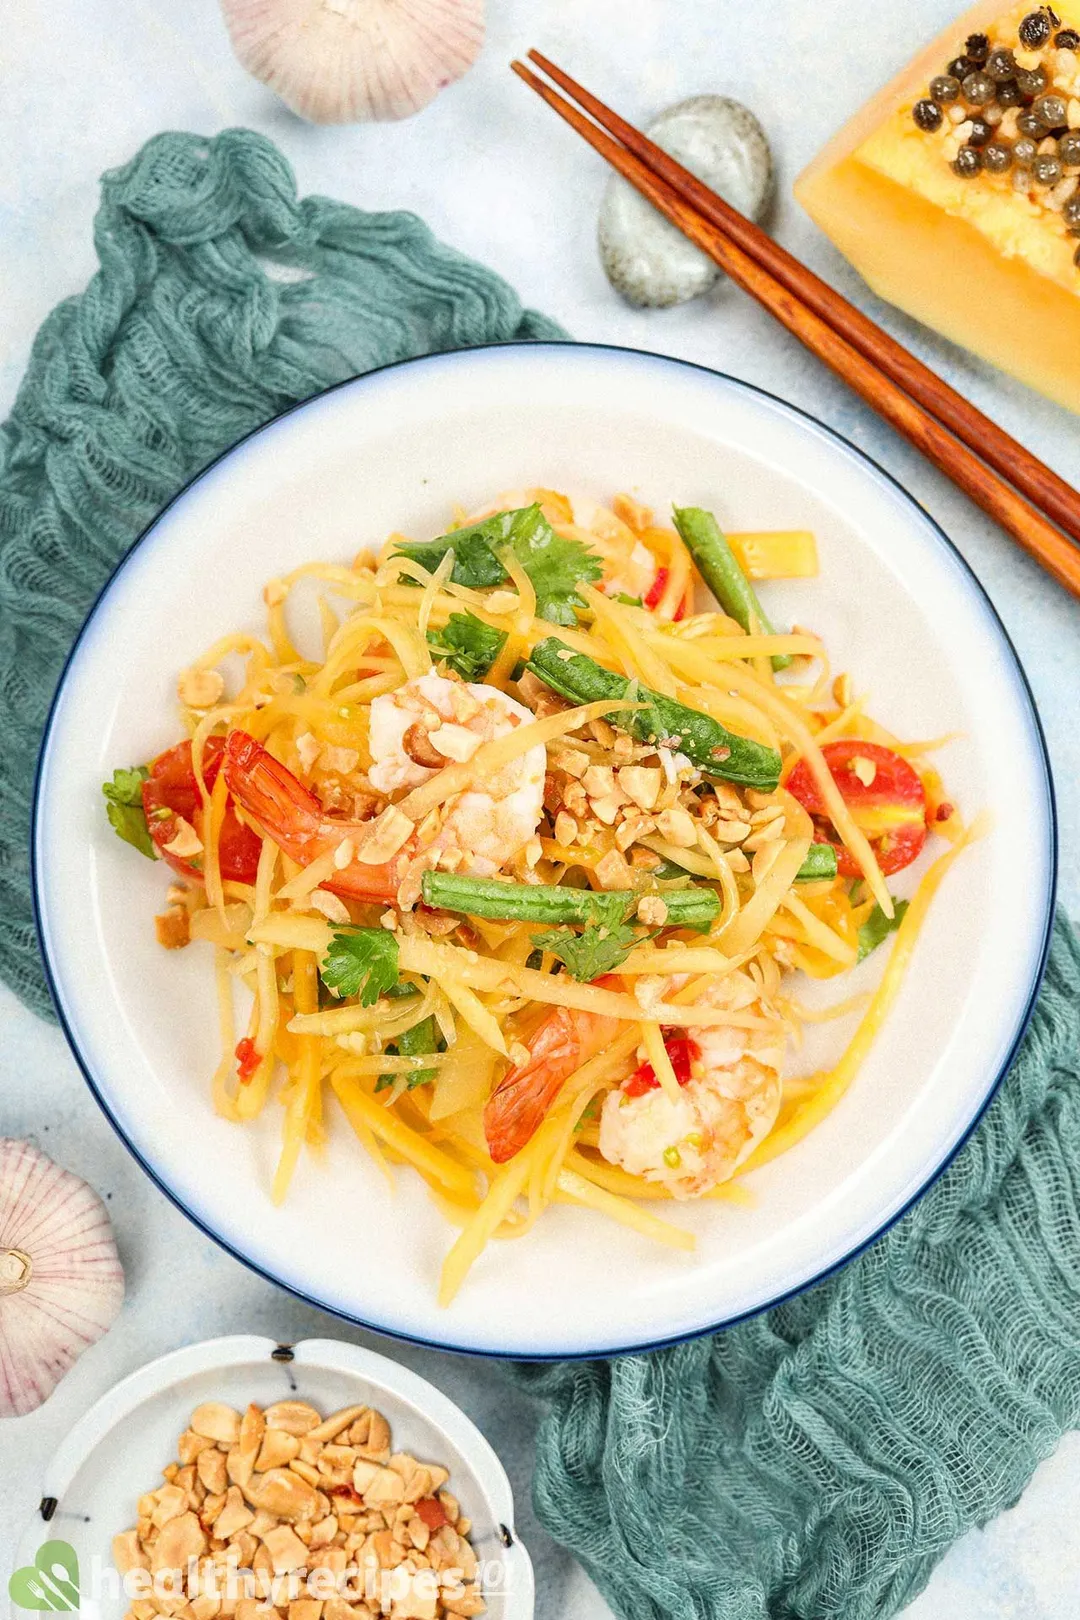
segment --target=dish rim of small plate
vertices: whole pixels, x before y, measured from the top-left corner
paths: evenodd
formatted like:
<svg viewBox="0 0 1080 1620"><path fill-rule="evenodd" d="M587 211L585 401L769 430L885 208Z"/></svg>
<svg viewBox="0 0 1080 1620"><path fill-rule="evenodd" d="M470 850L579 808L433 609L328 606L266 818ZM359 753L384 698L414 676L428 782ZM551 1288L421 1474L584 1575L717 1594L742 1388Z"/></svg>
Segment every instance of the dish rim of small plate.
<svg viewBox="0 0 1080 1620"><path fill-rule="evenodd" d="M902 482L873 456L808 410L759 385L697 362L631 346L561 339L496 342L408 357L339 381L282 410L243 435L202 467L157 511L105 579L63 663L42 733L31 799L30 866L32 906L43 969L61 1031L95 1101L125 1147L153 1183L194 1226L249 1270L302 1302L347 1323L422 1348L495 1359L534 1362L603 1359L673 1347L724 1330L772 1310L838 1273L882 1238L912 1209L950 1166L979 1125L1011 1067L1031 1021L1046 970L1053 938L1059 863L1059 827L1055 789L1045 735L1030 682L1009 633L979 577L943 527ZM287 1281L246 1254L187 1204L130 1138L100 1089L65 1013L59 983L48 953L39 881L40 792L57 712L83 643L119 577L177 504L225 461L293 415L348 389L361 390L408 369L476 362L488 355L516 349L532 353L553 350L583 357L597 353L689 371L765 401L831 443L910 506L952 562L1002 642L1009 669L1027 711L1045 795L1047 846L1045 853L1047 879L1041 937L1023 1007L1004 1057L967 1125L904 1202L843 1255L800 1282L751 1307L694 1328L610 1348L582 1347L538 1351L449 1343L346 1311Z"/></svg>
<svg viewBox="0 0 1080 1620"><path fill-rule="evenodd" d="M420 1412L428 1423L465 1458L502 1538L507 1558L513 1560L513 1585L508 1594L515 1602L512 1620L524 1620L534 1612L535 1576L531 1556L517 1526L517 1505L509 1476L497 1451L471 1416L429 1378L378 1350L316 1333L285 1343L264 1334L229 1333L203 1339L166 1351L130 1371L105 1390L77 1417L43 1463L40 1501L16 1540L13 1568L36 1542L40 1530L53 1526L57 1506L81 1469L101 1445L107 1444L119 1425L133 1417L146 1402L171 1391L196 1375L219 1373L269 1360L300 1369L308 1367L354 1379L374 1392L377 1403L388 1397Z"/></svg>

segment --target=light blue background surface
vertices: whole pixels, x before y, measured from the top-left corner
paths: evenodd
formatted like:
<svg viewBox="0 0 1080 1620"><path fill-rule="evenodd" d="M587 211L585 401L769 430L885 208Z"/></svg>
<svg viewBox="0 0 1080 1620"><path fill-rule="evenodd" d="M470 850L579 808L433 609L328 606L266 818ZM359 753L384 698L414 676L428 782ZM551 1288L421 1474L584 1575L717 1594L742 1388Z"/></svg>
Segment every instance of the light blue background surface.
<svg viewBox="0 0 1080 1620"><path fill-rule="evenodd" d="M1080 477L1080 422L877 303L789 199L792 178L844 118L954 13L947 0L853 7L849 0L779 0L769 8L710 0L494 0L485 53L470 75L406 125L319 129L302 126L233 63L215 0L51 0L7 0L0 50L0 411L9 408L36 327L55 301L82 287L94 267L90 233L99 172L125 161L146 137L165 127L207 131L242 123L270 133L295 163L301 191L320 191L372 209L412 207L445 239L501 271L530 303L559 318L576 337L663 350L741 375L816 413L886 464L941 522L985 583L1030 675L1054 763L1061 821L1062 901L1080 916L1080 610L940 476L734 289L677 311L644 313L625 308L606 285L594 246L596 212L605 177L602 164L507 72L506 61L535 43L639 124L676 99L706 90L745 99L771 134L780 173L775 228L782 240L1075 483ZM0 1134L30 1137L108 1197L128 1274L129 1302L110 1336L84 1358L41 1412L0 1427L0 1574L6 1575L10 1545L36 1502L42 1466L70 1422L121 1375L179 1343L234 1330L291 1338L319 1332L361 1338L270 1289L202 1238L156 1192L128 1158L92 1102L58 1033L35 1021L0 991ZM1073 1620L1080 1581L1080 1441L1070 1436L1040 1471L1018 1506L950 1552L908 1619ZM538 1570L541 1616L599 1620L607 1611L590 1586L528 1521L527 1496L532 1417L529 1405L502 1388L490 1369L428 1352L400 1352L476 1417L507 1461Z"/></svg>

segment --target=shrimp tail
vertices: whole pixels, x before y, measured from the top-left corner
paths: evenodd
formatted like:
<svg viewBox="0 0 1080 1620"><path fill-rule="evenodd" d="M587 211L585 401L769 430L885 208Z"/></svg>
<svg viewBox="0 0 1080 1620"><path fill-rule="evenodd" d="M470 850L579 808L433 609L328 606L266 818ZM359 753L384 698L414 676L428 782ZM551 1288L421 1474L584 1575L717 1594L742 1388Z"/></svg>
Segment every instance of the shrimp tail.
<svg viewBox="0 0 1080 1620"><path fill-rule="evenodd" d="M560 1006L545 1018L528 1043L528 1060L510 1069L490 1096L484 1110L484 1131L493 1162L506 1163L525 1147L540 1126L568 1078L611 1040L620 1027L617 1020Z"/></svg>
<svg viewBox="0 0 1080 1620"><path fill-rule="evenodd" d="M248 733L236 729L230 733L225 744L224 769L230 792L247 817L297 864L305 867L321 854L366 831L365 824L340 821L327 816L318 798L293 774ZM376 903L392 903L406 872L412 846L385 863L369 864L353 859L319 886L346 898Z"/></svg>
<svg viewBox="0 0 1080 1620"><path fill-rule="evenodd" d="M324 830L324 811L319 801L294 774L278 761L251 734L233 729L226 741L224 763L225 776L230 792L245 814L258 825L262 832L301 865L309 864L317 852Z"/></svg>

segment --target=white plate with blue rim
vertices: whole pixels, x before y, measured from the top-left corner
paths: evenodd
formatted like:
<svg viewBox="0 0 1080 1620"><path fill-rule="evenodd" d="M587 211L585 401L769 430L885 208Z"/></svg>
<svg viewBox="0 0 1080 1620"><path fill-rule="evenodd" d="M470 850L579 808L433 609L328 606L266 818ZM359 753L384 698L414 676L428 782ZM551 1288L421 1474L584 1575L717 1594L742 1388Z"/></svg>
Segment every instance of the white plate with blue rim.
<svg viewBox="0 0 1080 1620"><path fill-rule="evenodd" d="M976 1124L1014 1055L1037 994L1051 930L1057 845L1050 772L1031 693L1002 626L978 582L941 530L885 471L817 421L743 382L661 356L585 345L539 344L496 347L410 361L332 388L254 433L196 478L148 529L105 588L67 664L51 714L40 762L32 837L40 941L58 1010L73 1051L103 1110L146 1170L193 1221L248 1265L296 1294L352 1321L420 1342L477 1353L525 1357L603 1355L667 1343L731 1323L789 1296L851 1258L885 1230L939 1174ZM263 583L308 559L345 559L397 529L419 538L443 533L453 507L478 508L501 490L537 485L605 498L623 489L663 511L673 501L710 507L731 530L811 528L819 540L820 577L768 587L774 620L812 625L883 724L902 737L955 737L936 758L964 816L987 810L992 828L950 870L933 904L898 1001L850 1092L813 1134L746 1180L755 1197L746 1207L708 1201L672 1210L698 1239L693 1254L674 1253L582 1209L554 1206L523 1241L490 1244L449 1309L436 1305L438 1269L453 1235L417 1178L401 1171L394 1194L339 1119L331 1117L326 1153L305 1155L283 1208L268 1198L281 1124L273 1107L251 1128L215 1117L208 1082L219 1056L210 964L197 949L167 954L156 945L150 918L161 907L162 869L134 859L105 824L99 787L115 767L147 759L175 740L175 674L224 632L259 628ZM882 968L880 951L844 988L870 988ZM827 1026L837 1052L851 1024ZM896 884L910 893L918 866Z"/></svg>
<svg viewBox="0 0 1080 1620"><path fill-rule="evenodd" d="M264 1409L279 1401L304 1401L325 1417L353 1406L370 1406L387 1418L394 1450L449 1469L447 1486L472 1524L469 1535L490 1620L533 1620L534 1584L531 1561L515 1530L512 1492L502 1464L482 1434L457 1406L427 1381L401 1365L361 1347L335 1340L309 1340L287 1346L256 1336L229 1336L185 1346L140 1368L111 1389L75 1424L43 1471L39 1505L19 1541L9 1588L11 1620L24 1620L27 1611L77 1609L82 1620L122 1620L138 1590L124 1588L112 1555L112 1537L135 1526L140 1496L160 1487L162 1470L177 1457L177 1443L196 1408L211 1401L243 1413L252 1401ZM382 1577L359 1566L348 1577L357 1592L379 1596ZM404 1590L389 1583L406 1577L388 1576L387 1592L402 1598Z"/></svg>

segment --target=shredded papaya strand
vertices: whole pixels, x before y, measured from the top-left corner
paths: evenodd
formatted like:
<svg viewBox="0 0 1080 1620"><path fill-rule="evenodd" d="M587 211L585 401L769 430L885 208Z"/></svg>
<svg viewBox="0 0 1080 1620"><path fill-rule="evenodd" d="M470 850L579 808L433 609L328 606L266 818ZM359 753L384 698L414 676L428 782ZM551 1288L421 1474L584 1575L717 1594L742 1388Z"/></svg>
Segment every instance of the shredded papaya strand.
<svg viewBox="0 0 1080 1620"><path fill-rule="evenodd" d="M591 1157L574 1147L567 1156L567 1167L603 1188L622 1197L649 1200L672 1200L671 1191L664 1184L631 1174L601 1159ZM733 1182L726 1182L713 1187L698 1196L705 1199L752 1207L757 1202L752 1191Z"/></svg>
<svg viewBox="0 0 1080 1620"><path fill-rule="evenodd" d="M753 691L755 698L789 737L809 767L827 812L844 844L850 850L887 918L893 917L892 901L870 844L853 820L811 731L802 717L776 690L767 688L733 662L722 676L715 662L697 649L672 639L672 656L681 662L684 672L710 682L729 680L736 690Z"/></svg>
<svg viewBox="0 0 1080 1620"><path fill-rule="evenodd" d="M807 633L768 633L755 630L741 635L728 637L706 636L695 639L694 645L709 656L723 662L745 660L754 661L780 654L787 654L821 660L825 655L824 645L819 638ZM770 672L768 684L772 684Z"/></svg>
<svg viewBox="0 0 1080 1620"><path fill-rule="evenodd" d="M692 593L693 570L690 555L681 538L674 529L662 529L662 533L668 545L667 557L668 577L654 612L656 617L662 621L674 621L680 606L685 606Z"/></svg>
<svg viewBox="0 0 1080 1620"><path fill-rule="evenodd" d="M806 941L847 968L855 965L856 946L845 940L812 912L810 908L796 895L789 891L780 903L803 927Z"/></svg>
<svg viewBox="0 0 1080 1620"><path fill-rule="evenodd" d="M847 733L851 725L862 719L865 700L864 696L858 696L831 720L814 733L817 746L821 748ZM785 779L798 760L794 756L786 764L783 774Z"/></svg>
<svg viewBox="0 0 1080 1620"><path fill-rule="evenodd" d="M280 665L298 661L300 656L289 635L285 615L286 598L268 605L267 620L269 637L275 658Z"/></svg>
<svg viewBox="0 0 1080 1620"><path fill-rule="evenodd" d="M681 1095L679 1084L658 1023L643 1020L639 1026L647 1058L658 1082L668 1100L677 1105Z"/></svg>
<svg viewBox="0 0 1080 1620"><path fill-rule="evenodd" d="M713 869L711 876L715 876L720 885L723 902L721 913L714 926L714 932L720 932L737 914L741 903L739 889L733 872L720 846L702 824L697 827L698 844Z"/></svg>
<svg viewBox="0 0 1080 1620"><path fill-rule="evenodd" d="M610 1192L574 1170L568 1168L561 1171L558 1178L556 1196L590 1208L666 1246L689 1252L696 1248L696 1240L693 1234L669 1222L661 1220L630 1201Z"/></svg>
<svg viewBox="0 0 1080 1620"><path fill-rule="evenodd" d="M608 598L592 587L582 585L580 594L592 610L602 636L609 644L626 677L643 681L646 686L669 697L675 697L675 683L668 666L646 643L634 625L631 611Z"/></svg>
<svg viewBox="0 0 1080 1620"><path fill-rule="evenodd" d="M531 1149L535 1151L535 1137L532 1143L505 1166L493 1179L486 1197L461 1232L444 1260L440 1280L438 1299L442 1307L448 1307L459 1291L469 1271L524 1189L531 1166Z"/></svg>
<svg viewBox="0 0 1080 1620"><path fill-rule="evenodd" d="M358 1079L344 1072L344 1066L339 1066L330 1074L330 1084L354 1130L357 1120L396 1153L412 1164L423 1167L451 1193L467 1199L474 1193L473 1171L463 1167L441 1148L437 1148L403 1122L394 1111L385 1107L362 1087Z"/></svg>
<svg viewBox="0 0 1080 1620"><path fill-rule="evenodd" d="M218 1011L219 1033L223 1053L212 1080L212 1098L215 1112L234 1123L239 1119L234 1095L229 1091L229 1084L235 1072L235 1054L236 1038L232 989L229 973L229 952L221 947L215 947L214 958Z"/></svg>
<svg viewBox="0 0 1080 1620"><path fill-rule="evenodd" d="M932 901L946 875L960 853L988 830L989 818L981 815L959 843L942 854L927 870L895 934L884 975L848 1047L838 1064L823 1076L810 1097L787 1122L775 1128L745 1161L738 1174L744 1175L788 1151L826 1117L849 1089L899 992L917 940Z"/></svg>
<svg viewBox="0 0 1080 1620"><path fill-rule="evenodd" d="M431 669L432 663L426 640L430 619L435 599L444 583L448 579L454 564L454 555L452 550L448 550L423 588L418 608L417 627L424 644L424 651L427 661L427 669Z"/></svg>
<svg viewBox="0 0 1080 1620"><path fill-rule="evenodd" d="M221 876L219 846L221 829L225 819L228 797L228 787L224 771L219 771L211 792L209 804L203 816L203 875L208 902L217 909L223 925L225 921L225 901Z"/></svg>
<svg viewBox="0 0 1080 1620"><path fill-rule="evenodd" d="M287 1193L317 1105L321 1079L320 1044L317 1038L302 1036L299 1043L299 1055L290 1079L292 1083L286 1108L282 1149L273 1181L271 1196L275 1204L281 1204ZM309 952L296 951L293 958L294 1002L301 1013L313 1012L318 1006L318 976L316 962Z"/></svg>
<svg viewBox="0 0 1080 1620"><path fill-rule="evenodd" d="M785 795L785 826L790 835L770 868L749 899L717 938L717 942L726 953L733 956L745 953L756 943L793 884L813 839L812 825L805 811L789 795Z"/></svg>

